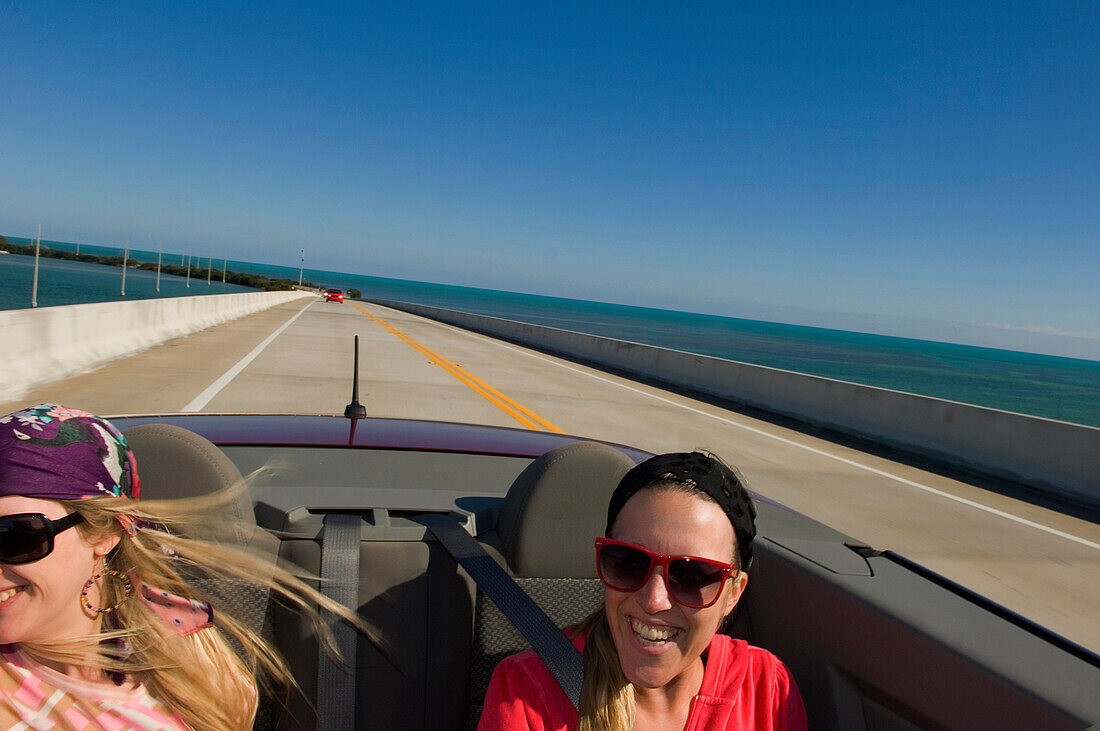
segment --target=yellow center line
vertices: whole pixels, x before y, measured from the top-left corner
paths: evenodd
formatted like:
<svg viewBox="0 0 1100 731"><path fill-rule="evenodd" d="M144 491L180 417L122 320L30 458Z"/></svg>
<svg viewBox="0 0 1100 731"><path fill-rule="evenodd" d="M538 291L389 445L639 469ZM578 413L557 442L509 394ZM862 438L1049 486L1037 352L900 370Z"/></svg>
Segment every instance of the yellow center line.
<svg viewBox="0 0 1100 731"><path fill-rule="evenodd" d="M421 344L391 325L354 303L348 303L438 365L472 390L501 409L529 429L565 433L561 429L473 375L461 367Z"/></svg>

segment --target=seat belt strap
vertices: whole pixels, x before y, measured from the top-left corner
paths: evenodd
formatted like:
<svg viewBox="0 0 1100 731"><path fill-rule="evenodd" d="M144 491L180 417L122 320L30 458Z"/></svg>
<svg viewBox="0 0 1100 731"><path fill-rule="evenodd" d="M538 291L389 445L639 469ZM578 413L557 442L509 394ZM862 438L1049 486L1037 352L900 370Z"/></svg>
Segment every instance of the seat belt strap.
<svg viewBox="0 0 1100 731"><path fill-rule="evenodd" d="M578 708L584 672L582 655L545 613L516 583L512 578L459 523L441 514L422 514L411 519L428 528L439 542L525 638L539 655L574 707Z"/></svg>
<svg viewBox="0 0 1100 731"><path fill-rule="evenodd" d="M337 648L346 666L329 656L319 642L317 688L318 731L351 731L354 727L356 650L357 629L329 614L329 621ZM321 537L321 594L356 612L358 596L360 526L361 518L356 515L331 513L325 515Z"/></svg>

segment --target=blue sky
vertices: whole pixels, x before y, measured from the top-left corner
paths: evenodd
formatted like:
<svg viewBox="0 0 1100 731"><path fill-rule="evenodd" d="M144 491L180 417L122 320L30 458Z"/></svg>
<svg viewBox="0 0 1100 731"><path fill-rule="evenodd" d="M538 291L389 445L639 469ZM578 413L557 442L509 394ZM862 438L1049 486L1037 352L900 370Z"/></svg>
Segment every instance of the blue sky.
<svg viewBox="0 0 1100 731"><path fill-rule="evenodd" d="M255 4L237 9L222 3L0 3L0 234L31 235L40 220L49 239L134 245L294 266L303 247L310 267L956 341L1100 359L1100 11L1094 3L741 3Z"/></svg>

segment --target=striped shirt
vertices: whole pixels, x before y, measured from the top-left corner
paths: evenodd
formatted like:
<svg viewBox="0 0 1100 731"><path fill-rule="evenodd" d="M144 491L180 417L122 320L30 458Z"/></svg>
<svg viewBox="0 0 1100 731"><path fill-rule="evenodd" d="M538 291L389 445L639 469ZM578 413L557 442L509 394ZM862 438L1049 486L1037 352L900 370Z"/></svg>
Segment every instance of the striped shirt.
<svg viewBox="0 0 1100 731"><path fill-rule="evenodd" d="M130 730L153 731L187 731L187 725L161 703L150 696L144 686L137 684L117 686L80 680L35 663L20 653L14 645L0 645L0 728L17 731L46 729L60 731L125 731Z"/></svg>

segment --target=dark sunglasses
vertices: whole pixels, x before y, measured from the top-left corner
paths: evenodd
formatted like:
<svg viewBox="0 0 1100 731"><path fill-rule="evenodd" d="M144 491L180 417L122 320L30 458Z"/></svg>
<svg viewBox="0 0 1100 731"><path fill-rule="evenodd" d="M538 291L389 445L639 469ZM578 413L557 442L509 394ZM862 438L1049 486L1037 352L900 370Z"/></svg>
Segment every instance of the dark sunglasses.
<svg viewBox="0 0 1100 731"><path fill-rule="evenodd" d="M9 564L24 564L37 561L49 555L54 547L54 536L81 522L84 517L79 513L73 513L54 521L39 513L25 513L0 516L0 563Z"/></svg>
<svg viewBox="0 0 1100 731"><path fill-rule="evenodd" d="M734 571L734 565L695 556L672 556L654 553L638 545L601 537L595 540L597 555L597 569L599 577L606 587L616 591L633 592L645 585L656 567L663 567L666 590L671 598L681 605L693 608L704 608L713 605L720 597L726 581Z"/></svg>

